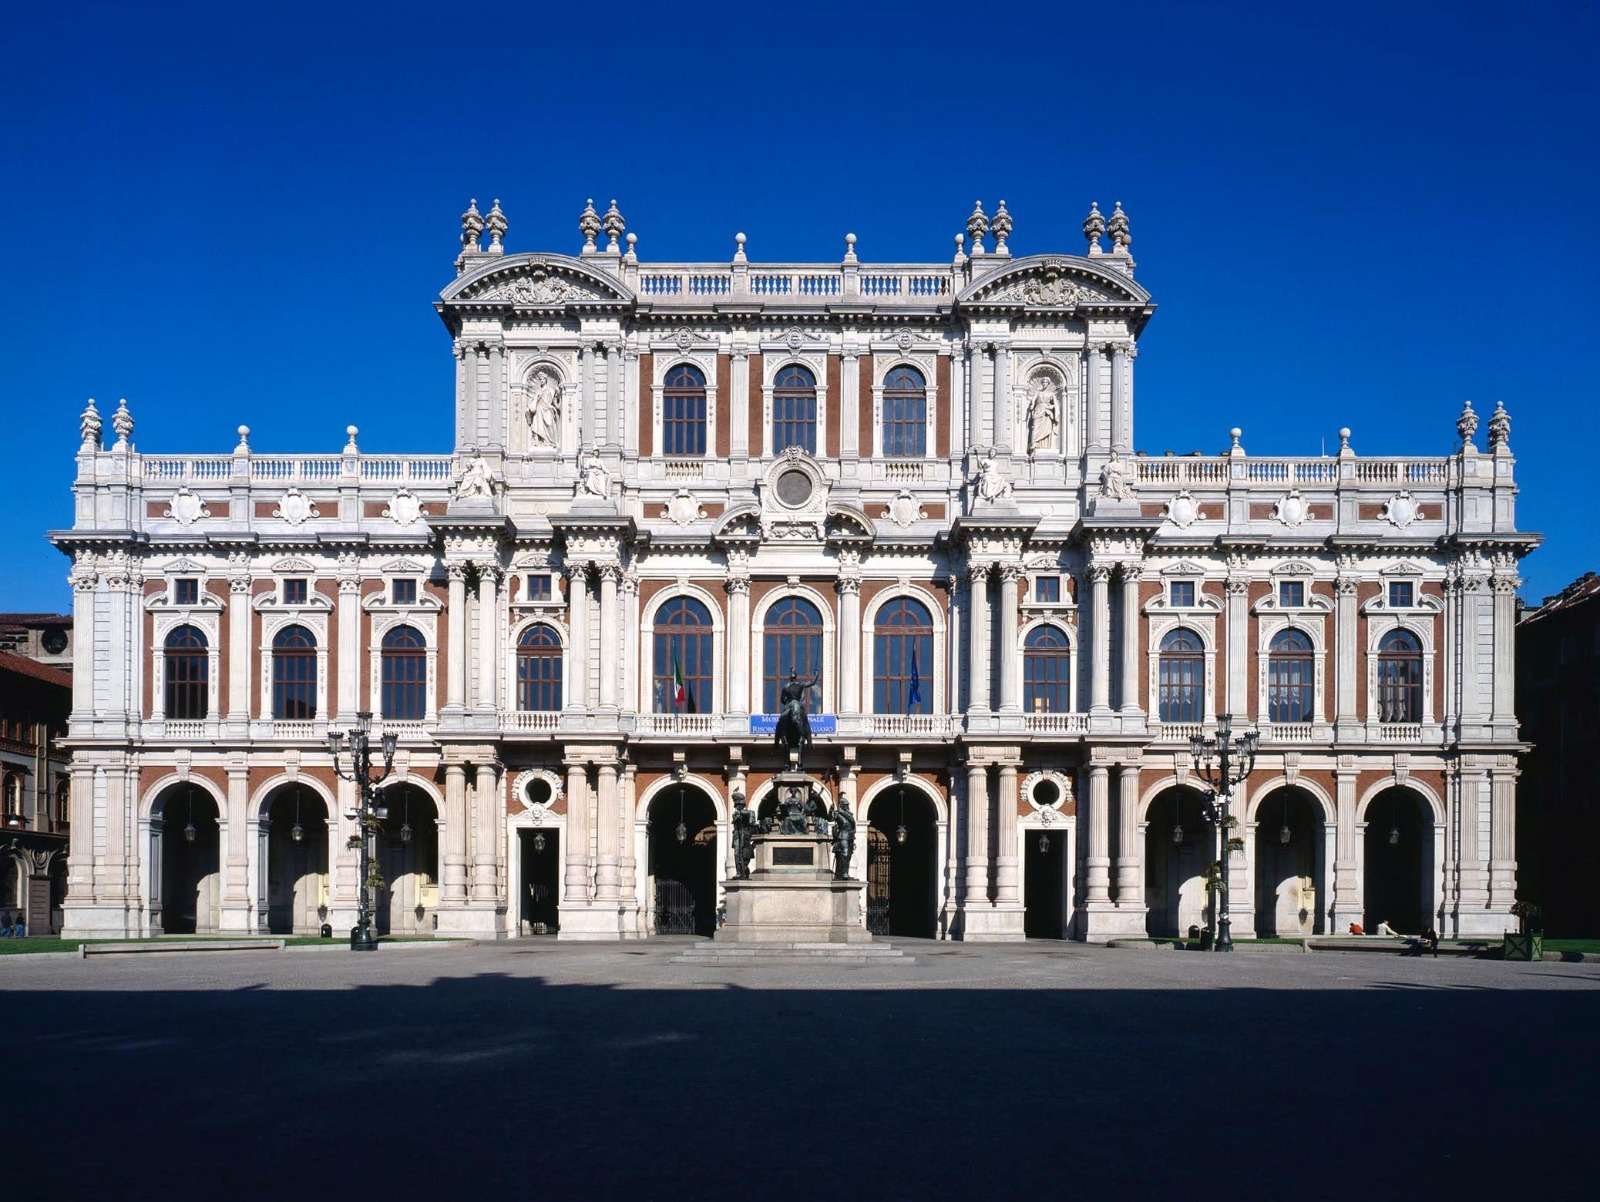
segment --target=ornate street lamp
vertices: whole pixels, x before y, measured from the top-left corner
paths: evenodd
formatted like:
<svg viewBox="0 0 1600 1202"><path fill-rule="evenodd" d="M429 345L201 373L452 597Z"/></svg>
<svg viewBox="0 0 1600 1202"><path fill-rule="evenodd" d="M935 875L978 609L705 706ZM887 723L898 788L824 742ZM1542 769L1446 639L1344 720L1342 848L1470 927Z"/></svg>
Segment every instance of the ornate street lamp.
<svg viewBox="0 0 1600 1202"><path fill-rule="evenodd" d="M186 843L193 845L196 841L198 832L193 822L192 813L192 794L186 794L186 823L182 831Z"/></svg>
<svg viewBox="0 0 1600 1202"><path fill-rule="evenodd" d="M378 943L373 928L376 889L383 883L372 858L382 821L387 817L387 807L378 800L378 787L390 775L396 748L396 734L387 731L381 738L382 770L375 778L372 773L372 749L370 743L371 713L363 710L357 714L355 727L343 734L330 730L326 738L336 775L357 785L357 833L351 837L351 845L359 849L358 876L359 881L357 922L351 933L351 950L374 951ZM340 768L340 749L347 750L352 759L349 773Z"/></svg>
<svg viewBox="0 0 1600 1202"><path fill-rule="evenodd" d="M1207 782L1211 791L1204 801L1206 819L1215 825L1217 833L1217 857L1210 874L1211 918L1214 951L1228 952L1233 948L1229 919L1226 913L1227 867L1230 854L1229 833L1234 823L1229 811L1233 791L1247 779L1254 766L1260 739L1259 731L1252 729L1234 737L1231 714L1218 716L1217 734L1210 738L1197 734L1190 739L1195 773Z"/></svg>
<svg viewBox="0 0 1600 1202"><path fill-rule="evenodd" d="M409 844L413 838L414 832L409 822L409 795L405 796L403 821L399 834L402 843Z"/></svg>
<svg viewBox="0 0 1600 1202"><path fill-rule="evenodd" d="M908 840L908 830L904 821L904 787L902 786L899 792L899 821L895 833L895 840L897 845L904 846Z"/></svg>
<svg viewBox="0 0 1600 1202"><path fill-rule="evenodd" d="M290 831L291 840L295 843L301 843L304 839L304 830L301 823L300 800L300 793L296 790L296 816Z"/></svg>
<svg viewBox="0 0 1600 1202"><path fill-rule="evenodd" d="M680 786L679 796L680 800L680 818L674 829L675 838L678 844L682 845L686 843L689 834L684 817L684 788Z"/></svg>

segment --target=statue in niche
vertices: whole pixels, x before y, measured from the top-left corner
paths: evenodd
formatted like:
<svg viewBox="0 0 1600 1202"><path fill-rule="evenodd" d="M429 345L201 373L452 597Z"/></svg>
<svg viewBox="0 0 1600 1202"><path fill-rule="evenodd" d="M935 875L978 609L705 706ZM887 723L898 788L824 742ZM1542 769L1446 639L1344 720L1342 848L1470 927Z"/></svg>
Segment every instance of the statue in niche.
<svg viewBox="0 0 1600 1202"><path fill-rule="evenodd" d="M1099 483L1101 496L1115 500L1130 500L1133 496L1132 488L1128 479L1126 466L1120 458L1112 458L1101 468Z"/></svg>
<svg viewBox="0 0 1600 1202"><path fill-rule="evenodd" d="M1056 380L1050 372L1041 371L1031 378L1028 410L1029 430L1029 453L1055 449L1060 425L1059 392Z"/></svg>
<svg viewBox="0 0 1600 1202"><path fill-rule="evenodd" d="M535 373L529 382L529 400L526 412L531 442L534 447L558 448L560 443L561 391L560 384L550 371L541 370Z"/></svg>

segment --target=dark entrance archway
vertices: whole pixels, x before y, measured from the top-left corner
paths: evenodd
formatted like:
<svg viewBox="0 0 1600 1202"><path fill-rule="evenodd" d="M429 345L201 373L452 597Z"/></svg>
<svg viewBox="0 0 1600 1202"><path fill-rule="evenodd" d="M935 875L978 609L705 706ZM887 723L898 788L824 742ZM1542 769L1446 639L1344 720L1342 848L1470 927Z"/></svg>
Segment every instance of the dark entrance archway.
<svg viewBox="0 0 1600 1202"><path fill-rule="evenodd" d="M1398 932L1413 934L1434 926L1432 911L1433 838L1431 808L1421 796L1407 788L1395 786L1374 797L1365 814L1363 893L1364 929L1374 933L1384 921Z"/></svg>
<svg viewBox="0 0 1600 1202"><path fill-rule="evenodd" d="M533 934L555 934L559 927L560 875L561 855L559 830L553 828L519 829L521 873L519 928Z"/></svg>
<svg viewBox="0 0 1600 1202"><path fill-rule="evenodd" d="M303 784L289 784L276 789L267 800L262 828L264 849L266 930L276 934L315 934L325 918L329 839L327 807L319 794Z"/></svg>
<svg viewBox="0 0 1600 1202"><path fill-rule="evenodd" d="M1205 925L1208 907L1204 877L1206 866L1216 859L1215 830L1206 820L1200 793L1185 787L1172 787L1153 799L1147 815L1145 855L1145 894L1147 902L1147 933L1153 937L1183 936L1191 925Z"/></svg>
<svg viewBox="0 0 1600 1202"><path fill-rule="evenodd" d="M216 931L220 926L220 894L221 890L219 813L215 801L206 790L195 784L178 784L164 791L152 807L150 825L152 864L160 867L152 882L151 920L165 934L186 934Z"/></svg>
<svg viewBox="0 0 1600 1202"><path fill-rule="evenodd" d="M662 790L650 802L647 817L652 926L654 934L683 934L714 935L716 927L717 817L714 803L699 787L679 782Z"/></svg>
<svg viewBox="0 0 1600 1202"><path fill-rule="evenodd" d="M438 901L438 830L437 809L430 795L412 784L397 784L384 789L381 796L388 812L378 839L378 859L384 883L378 894L375 919L379 935L432 933Z"/></svg>
<svg viewBox="0 0 1600 1202"><path fill-rule="evenodd" d="M1263 799L1256 813L1255 846L1255 926L1257 937L1286 937L1325 933L1327 907L1322 826L1323 810L1316 800L1302 789L1282 787Z"/></svg>
<svg viewBox="0 0 1600 1202"><path fill-rule="evenodd" d="M924 938L934 938L936 926L937 814L931 801L920 790L898 785L879 794L871 802L867 835L867 927L872 934Z"/></svg>
<svg viewBox="0 0 1600 1202"><path fill-rule="evenodd" d="M1066 934L1066 860L1067 836L1063 830L1025 831L1024 890L1025 916L1025 935L1030 938L1063 939Z"/></svg>

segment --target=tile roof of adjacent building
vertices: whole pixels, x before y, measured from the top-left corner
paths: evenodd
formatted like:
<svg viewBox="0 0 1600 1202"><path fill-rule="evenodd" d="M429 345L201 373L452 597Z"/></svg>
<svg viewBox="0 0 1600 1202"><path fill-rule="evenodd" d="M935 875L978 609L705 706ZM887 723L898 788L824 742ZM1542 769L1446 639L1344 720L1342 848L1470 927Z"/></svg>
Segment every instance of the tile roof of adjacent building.
<svg viewBox="0 0 1600 1202"><path fill-rule="evenodd" d="M72 678L68 673L41 663L27 657L10 652L0 651L0 672L11 672L46 682L71 690Z"/></svg>
<svg viewBox="0 0 1600 1202"><path fill-rule="evenodd" d="M1540 605L1525 612L1521 622L1531 622L1555 612L1569 610L1600 597L1600 575L1592 571L1579 577L1560 592L1546 597Z"/></svg>

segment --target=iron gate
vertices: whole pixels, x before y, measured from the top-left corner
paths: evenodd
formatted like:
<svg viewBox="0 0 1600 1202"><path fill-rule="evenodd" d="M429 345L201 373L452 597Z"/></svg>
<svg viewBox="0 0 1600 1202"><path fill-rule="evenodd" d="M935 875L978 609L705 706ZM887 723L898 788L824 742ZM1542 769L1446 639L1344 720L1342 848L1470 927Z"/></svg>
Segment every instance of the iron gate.
<svg viewBox="0 0 1600 1202"><path fill-rule="evenodd" d="M655 884L655 929L657 934L696 934L696 898L688 885L679 880L657 877Z"/></svg>

